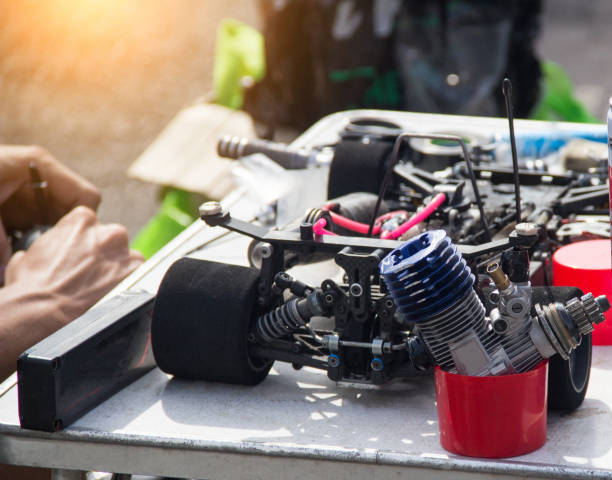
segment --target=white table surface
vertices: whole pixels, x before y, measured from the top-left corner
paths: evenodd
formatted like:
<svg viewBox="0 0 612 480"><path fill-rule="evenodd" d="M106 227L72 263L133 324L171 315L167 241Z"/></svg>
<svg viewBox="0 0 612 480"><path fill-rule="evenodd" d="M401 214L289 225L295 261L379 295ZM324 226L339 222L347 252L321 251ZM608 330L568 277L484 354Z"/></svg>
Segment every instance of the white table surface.
<svg viewBox="0 0 612 480"><path fill-rule="evenodd" d="M503 478L529 477L562 478L612 478L612 347L595 347L590 387L584 404L572 414L549 413L547 443L531 454L504 460L471 459L450 454L440 447L432 377L427 377L394 383L383 388L357 385L338 385L328 379L324 373L310 368L295 372L289 365L277 362L267 380L254 387L238 386L173 379L156 369L112 397L62 432L48 433L19 429L16 388L9 388L0 398L0 462L66 468L210 478L391 478L409 471L417 478L486 478L495 474Z"/></svg>

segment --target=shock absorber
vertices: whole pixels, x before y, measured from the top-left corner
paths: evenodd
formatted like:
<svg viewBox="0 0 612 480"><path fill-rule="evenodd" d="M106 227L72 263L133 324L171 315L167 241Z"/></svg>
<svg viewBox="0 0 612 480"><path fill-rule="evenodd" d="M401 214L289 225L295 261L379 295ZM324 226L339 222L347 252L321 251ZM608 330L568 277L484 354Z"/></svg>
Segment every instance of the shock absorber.
<svg viewBox="0 0 612 480"><path fill-rule="evenodd" d="M302 298L298 297L293 298L269 312L257 318L256 323L256 331L259 338L268 344L276 339L289 336L300 328L307 325L312 317L317 316L327 315L330 309L329 304L325 299L321 289L309 289ZM285 277L290 278L289 276L283 273Z"/></svg>
<svg viewBox="0 0 612 480"><path fill-rule="evenodd" d="M528 282L524 285L514 285L496 265L488 269L500 291L498 307L492 310L490 319L485 317L485 309L472 287L475 279L464 259L442 230L421 234L390 253L380 264L380 273L404 322L415 322L415 329L435 363L445 370L471 375L496 375L528 371L543 359L558 353L565 359L580 342L581 336L590 332L592 325L604 320L603 314L610 306L605 296L595 298L588 294L579 299L572 299L565 304L535 305L536 316L530 316L531 292Z"/></svg>

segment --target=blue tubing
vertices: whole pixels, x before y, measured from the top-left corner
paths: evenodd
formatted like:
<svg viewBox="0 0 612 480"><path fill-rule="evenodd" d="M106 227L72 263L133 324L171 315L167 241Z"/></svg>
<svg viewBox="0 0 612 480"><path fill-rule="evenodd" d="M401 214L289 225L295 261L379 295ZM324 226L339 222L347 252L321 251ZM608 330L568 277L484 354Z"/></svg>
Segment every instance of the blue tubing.
<svg viewBox="0 0 612 480"><path fill-rule="evenodd" d="M424 321L448 308L464 297L472 287L475 279L465 261L442 229L423 233L394 250L383 259L379 266L381 276L398 311L405 321L416 322Z"/></svg>

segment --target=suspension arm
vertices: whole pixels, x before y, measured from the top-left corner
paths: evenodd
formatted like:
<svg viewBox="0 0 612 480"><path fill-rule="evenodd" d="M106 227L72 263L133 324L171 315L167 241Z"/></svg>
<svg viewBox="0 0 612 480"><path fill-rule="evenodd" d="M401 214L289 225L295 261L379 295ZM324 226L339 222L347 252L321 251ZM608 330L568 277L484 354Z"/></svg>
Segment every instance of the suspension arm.
<svg viewBox="0 0 612 480"><path fill-rule="evenodd" d="M305 249L311 249L331 253L335 253L347 247L357 250L381 250L386 254L397 248L400 243L395 240L385 240L376 238L322 235L318 236L313 235L309 236L304 235L304 231L299 232L272 230L232 217L228 212L222 212L214 215L206 214L201 211L201 219L211 226L220 226L229 230L246 235L259 241L282 245L287 249L297 251ZM478 245L457 245L458 250L467 258L472 258L506 249L510 246L509 239L504 239L493 241Z"/></svg>

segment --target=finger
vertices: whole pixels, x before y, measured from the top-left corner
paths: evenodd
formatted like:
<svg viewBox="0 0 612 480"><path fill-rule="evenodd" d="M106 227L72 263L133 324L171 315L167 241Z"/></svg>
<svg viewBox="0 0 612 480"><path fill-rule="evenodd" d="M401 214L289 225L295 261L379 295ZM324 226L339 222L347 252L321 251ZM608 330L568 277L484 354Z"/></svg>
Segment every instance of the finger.
<svg viewBox="0 0 612 480"><path fill-rule="evenodd" d="M131 273L143 264L145 260L141 253L135 250L130 250L129 254L128 273Z"/></svg>
<svg viewBox="0 0 612 480"><path fill-rule="evenodd" d="M57 225L58 227L65 226L73 226L78 224L82 227L90 227L96 225L98 222L96 213L91 209L87 207L83 206L77 206L65 215L58 221Z"/></svg>
<svg viewBox="0 0 612 480"><path fill-rule="evenodd" d="M19 269L19 266L25 254L25 251L19 251L13 255L10 259L6 267L4 280L6 285L16 281L16 273Z"/></svg>
<svg viewBox="0 0 612 480"><path fill-rule="evenodd" d="M145 262L145 258L142 253L137 250L130 250L130 258L141 263Z"/></svg>
<svg viewBox="0 0 612 480"><path fill-rule="evenodd" d="M12 146L0 145L0 206L6 227L10 230L30 228L34 225L49 222L54 223L77 205L87 206L95 211L101 200L100 192L89 182L63 165L44 149L36 146ZM46 182L47 188L43 193L44 203L42 207L35 193L29 167L31 163L35 164L43 182ZM46 215L40 210L45 210L49 219L44 221Z"/></svg>
<svg viewBox="0 0 612 480"><path fill-rule="evenodd" d="M101 195L98 189L88 181L61 163L52 155L45 150L38 147L32 150L29 159L36 162L41 175L42 179L47 182L48 196L51 211L58 218L70 210L78 205L86 206L95 211L99 205L101 199Z"/></svg>
<svg viewBox="0 0 612 480"><path fill-rule="evenodd" d="M14 145L0 145L0 177L2 180L0 187L0 204L2 204L19 189L27 184L30 177L28 168L27 166L32 155L36 155L36 147L30 147Z"/></svg>
<svg viewBox="0 0 612 480"><path fill-rule="evenodd" d="M100 247L102 251L111 254L128 254L128 237L127 230L124 226L117 224L104 224L97 227L97 233L96 233Z"/></svg>

